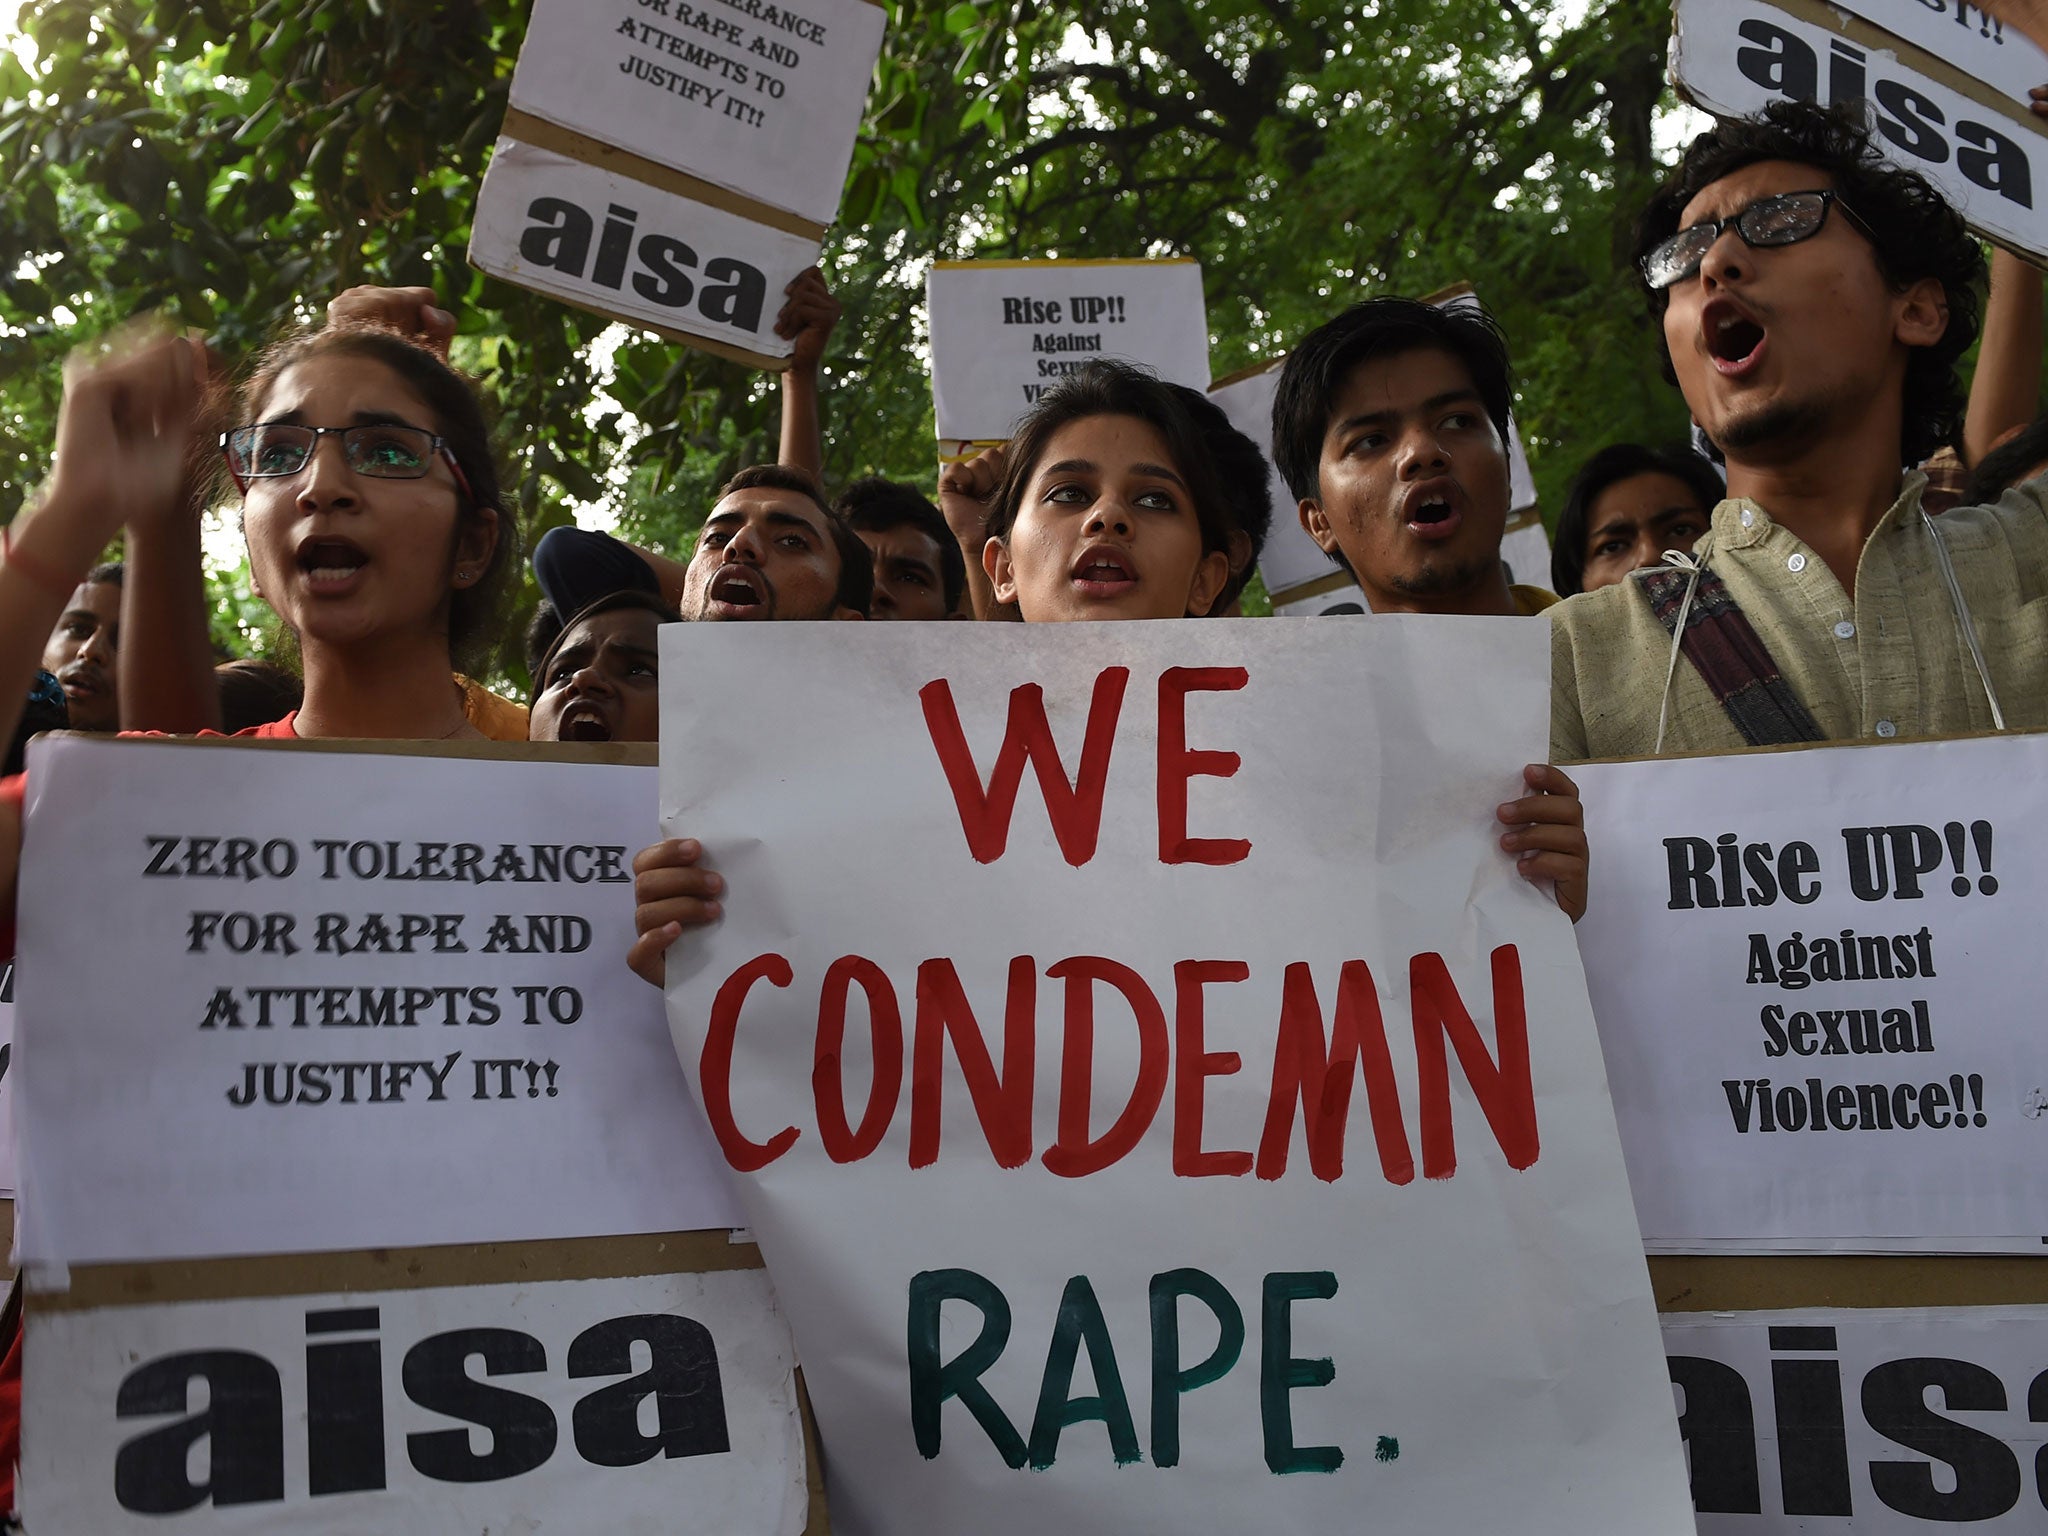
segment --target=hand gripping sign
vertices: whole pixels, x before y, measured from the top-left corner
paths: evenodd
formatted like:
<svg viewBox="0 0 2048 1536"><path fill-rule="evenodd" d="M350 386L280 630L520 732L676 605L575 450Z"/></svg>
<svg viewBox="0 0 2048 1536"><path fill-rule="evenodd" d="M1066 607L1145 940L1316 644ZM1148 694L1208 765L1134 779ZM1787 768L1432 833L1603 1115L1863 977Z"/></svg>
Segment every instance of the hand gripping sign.
<svg viewBox="0 0 2048 1536"><path fill-rule="evenodd" d="M1544 662L1513 621L1427 618L1338 627L1305 648L1295 627L1254 621L1024 626L672 626L664 670L699 682L664 696L664 828L699 839L728 882L721 922L686 935L668 954L670 1026L789 1310L828 1455L835 1525L858 1533L1376 1530L1401 1536L1456 1530L1691 1532L1666 1379L1570 926L1498 849L1492 815L1544 740Z"/></svg>

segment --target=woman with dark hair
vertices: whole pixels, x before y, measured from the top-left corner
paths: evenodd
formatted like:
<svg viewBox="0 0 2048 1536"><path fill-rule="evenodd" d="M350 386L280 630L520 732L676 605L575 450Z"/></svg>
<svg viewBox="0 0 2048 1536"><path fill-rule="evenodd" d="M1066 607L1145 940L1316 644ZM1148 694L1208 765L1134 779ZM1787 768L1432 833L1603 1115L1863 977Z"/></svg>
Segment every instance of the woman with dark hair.
<svg viewBox="0 0 2048 1536"><path fill-rule="evenodd" d="M1711 464L1688 448L1657 449L1627 442L1602 449L1584 464L1569 484L1552 543L1552 587L1561 598L1615 584L1635 569L1658 564L1666 550L1688 550L1709 529L1713 507L1721 500L1725 489Z"/></svg>

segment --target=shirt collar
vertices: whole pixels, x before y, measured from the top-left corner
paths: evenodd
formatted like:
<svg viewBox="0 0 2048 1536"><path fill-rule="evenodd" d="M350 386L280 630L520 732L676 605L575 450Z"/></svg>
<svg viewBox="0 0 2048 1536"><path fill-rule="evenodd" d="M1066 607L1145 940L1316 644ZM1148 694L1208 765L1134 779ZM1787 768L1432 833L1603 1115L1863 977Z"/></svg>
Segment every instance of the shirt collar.
<svg viewBox="0 0 2048 1536"><path fill-rule="evenodd" d="M1714 546L1720 548L1747 548L1763 544L1779 527L1760 504L1748 498L1727 498L1717 504L1712 514L1711 530ZM1911 526L1919 508L1927 477L1915 468L1903 474L1899 495L1872 532L1873 538L1895 525Z"/></svg>

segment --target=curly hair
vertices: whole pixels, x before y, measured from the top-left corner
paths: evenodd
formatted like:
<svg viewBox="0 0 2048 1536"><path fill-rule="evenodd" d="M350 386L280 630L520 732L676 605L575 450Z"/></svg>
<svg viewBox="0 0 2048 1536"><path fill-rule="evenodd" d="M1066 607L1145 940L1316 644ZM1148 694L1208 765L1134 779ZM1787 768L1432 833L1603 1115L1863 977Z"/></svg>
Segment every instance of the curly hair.
<svg viewBox="0 0 2048 1536"><path fill-rule="evenodd" d="M1902 428L1902 463L1915 464L1957 437L1965 402L1955 365L1977 337L1980 315L1978 292L1986 271L1983 252L1957 212L1923 176L1888 164L1877 150L1866 118L1854 106L1823 108L1803 101L1772 102L1759 116L1723 122L1693 140L1670 179L1651 199L1638 220L1632 257L1639 273L1644 256L1677 231L1683 208L1706 187L1750 165L1767 161L1791 161L1818 169L1871 235L1880 273L1896 291L1932 276L1943 285L1949 323L1940 341L1912 352L1905 377ZM1668 303L1668 290L1648 290L1648 300L1667 380L1676 382L1662 323Z"/></svg>

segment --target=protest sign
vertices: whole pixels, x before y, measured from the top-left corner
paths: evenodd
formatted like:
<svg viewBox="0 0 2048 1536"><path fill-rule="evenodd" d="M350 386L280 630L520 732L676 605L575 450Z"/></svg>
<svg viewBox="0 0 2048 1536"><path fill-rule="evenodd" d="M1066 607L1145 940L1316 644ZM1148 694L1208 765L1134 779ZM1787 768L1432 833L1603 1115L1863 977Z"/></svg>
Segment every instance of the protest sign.
<svg viewBox="0 0 2048 1536"><path fill-rule="evenodd" d="M21 882L37 896L19 914L18 1049L29 1063L16 1106L26 1202L22 1262L54 1265L689 1230L739 1225L717 1158L676 1067L657 998L620 961L632 924L631 856L654 837L655 786L651 769L528 759L525 747L435 758L300 746L90 739L46 737L33 746Z"/></svg>
<svg viewBox="0 0 2048 1536"><path fill-rule="evenodd" d="M1432 617L1301 632L1261 621L1005 626L673 626L662 635L664 675L697 681L663 694L663 826L699 839L726 880L722 919L667 954L671 1027L777 1281L818 1410L836 1526L857 1536L1170 1530L1679 1534L1692 1531L1651 1302L1569 924L1498 848L1493 814L1545 741L1546 659L1518 621Z"/></svg>
<svg viewBox="0 0 2048 1536"><path fill-rule="evenodd" d="M1533 509L1510 517L1501 545L1501 554L1512 582L1547 589L1551 586L1551 543L1541 518Z"/></svg>
<svg viewBox="0 0 2048 1536"><path fill-rule="evenodd" d="M77 1270L70 1294L36 1296L26 1313L21 1480L24 1516L43 1536L110 1536L123 1531L337 1535L368 1530L529 1531L600 1527L609 1533L792 1536L823 1525L813 1506L790 1340L756 1250L719 1234L680 1234L624 1255L613 1245L523 1245L500 1254L322 1255L318 1266L204 1265L109 1271ZM460 1281L454 1272L496 1265L504 1283ZM617 1275L575 1272L593 1257L623 1266Z"/></svg>
<svg viewBox="0 0 2048 1536"><path fill-rule="evenodd" d="M824 226L835 217L884 28L884 12L867 0L573 0L536 0L511 85L512 108Z"/></svg>
<svg viewBox="0 0 2048 1536"><path fill-rule="evenodd" d="M515 140L500 138L475 211L470 252L471 263L496 277L763 369L785 367L794 342L774 335L785 286L817 259L818 239L621 173Z"/></svg>
<svg viewBox="0 0 2048 1536"><path fill-rule="evenodd" d="M1964 1523L1991 1536L2041 1531L2048 1504L2048 1455L2042 1448L2048 1408L2048 1305L2015 1307L1826 1309L1739 1313L1668 1313L1660 1319L1690 1464L1699 1536L1784 1536L1826 1529L1854 1536L1929 1536Z"/></svg>
<svg viewBox="0 0 2048 1536"><path fill-rule="evenodd" d="M1645 1242L1655 1251L1907 1248L2039 1252L2048 1228L2048 1040L2036 1024L2043 977L2038 917L2048 899L2036 788L2048 771L2048 737L2027 736L1577 767L1597 885L1579 934Z"/></svg>
<svg viewBox="0 0 2048 1536"><path fill-rule="evenodd" d="M1946 61L1965 76L1983 84L2024 111L2030 89L2048 82L2048 55L2017 30L2008 30L2001 21L1968 0L1829 0L1835 9L1854 15L1916 47L1937 61Z"/></svg>
<svg viewBox="0 0 2048 1536"><path fill-rule="evenodd" d="M1093 359L1114 358L1144 364L1169 381L1204 390L1209 385L1208 338L1200 265L1185 259L1139 260L937 261L926 280L936 432L943 449L958 456L972 444L1005 442L1020 417L1046 390Z"/></svg>
<svg viewBox="0 0 2048 1536"><path fill-rule="evenodd" d="M1953 0L1863 0L1845 10L1816 0L1677 0L1673 73L1681 93L1721 117L1750 115L1776 100L1793 99L1819 103L1870 102L1879 148L1899 165L1925 175L1980 234L2036 258L2048 256L2048 210L2037 190L2048 185L2048 139L2011 83L2035 65L1985 66L1997 52L2024 46L2001 29L1986 38L1967 19L1943 21Z"/></svg>

